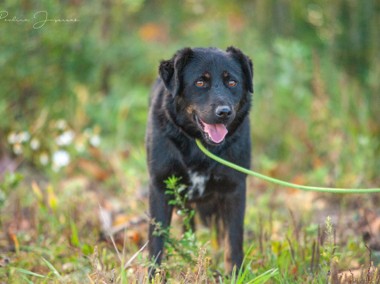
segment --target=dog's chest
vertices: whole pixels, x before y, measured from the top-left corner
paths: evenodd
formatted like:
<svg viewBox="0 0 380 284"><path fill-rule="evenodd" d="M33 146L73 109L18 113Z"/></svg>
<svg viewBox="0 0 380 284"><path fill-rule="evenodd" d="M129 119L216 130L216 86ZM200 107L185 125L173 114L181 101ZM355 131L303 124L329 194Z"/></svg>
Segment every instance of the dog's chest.
<svg viewBox="0 0 380 284"><path fill-rule="evenodd" d="M203 196L205 192L207 181L208 183L209 177L210 176L197 172L189 171L188 174L190 182L188 193L189 200L191 200L195 198L199 198Z"/></svg>

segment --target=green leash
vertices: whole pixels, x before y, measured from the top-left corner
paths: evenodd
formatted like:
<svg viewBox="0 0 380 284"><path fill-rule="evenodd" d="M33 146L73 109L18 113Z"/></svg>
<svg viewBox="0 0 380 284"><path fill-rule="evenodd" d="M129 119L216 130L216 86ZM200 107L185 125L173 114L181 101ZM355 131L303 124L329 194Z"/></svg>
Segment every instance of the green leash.
<svg viewBox="0 0 380 284"><path fill-rule="evenodd" d="M212 159L224 165L246 174L277 184L306 191L326 192L331 193L380 193L380 188L356 189L337 188L319 187L299 185L288 182L282 181L278 179L272 178L264 175L242 167L235 164L227 161L215 155L206 149L200 141L197 139L195 139L197 145L203 153Z"/></svg>

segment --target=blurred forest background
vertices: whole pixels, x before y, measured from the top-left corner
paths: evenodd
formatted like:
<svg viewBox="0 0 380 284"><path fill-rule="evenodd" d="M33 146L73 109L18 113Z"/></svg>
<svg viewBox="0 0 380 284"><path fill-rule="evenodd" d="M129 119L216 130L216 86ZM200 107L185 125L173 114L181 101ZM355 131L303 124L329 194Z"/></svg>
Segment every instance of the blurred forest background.
<svg viewBox="0 0 380 284"><path fill-rule="evenodd" d="M150 86L155 81L159 61L171 57L176 50L185 46L214 46L224 49L231 45L238 47L252 58L255 68L255 93L251 114L254 167L257 171L290 181L306 184L348 187L375 187L380 185L380 4L377 0L356 1L290 0L266 1L226 1L197 0L175 1L113 0L19 1L3 0L0 5L0 223L0 251L4 267L19 267L45 274L39 256L43 255L63 273L91 273L91 266L84 257L81 261L77 254L92 255L99 235L105 226L113 226L98 217L99 205L113 218L121 211L117 224L128 223L132 216L143 215L146 210L146 188L148 178L145 165L144 136ZM251 193L265 192L277 187L252 181ZM45 10L49 19L77 19L70 22L47 21L43 26L37 25L44 17ZM17 279L17 270L10 270L0 276ZM65 255L68 246L76 261ZM365 204L373 204L375 198L367 197ZM340 205L341 197L329 199ZM132 238L143 238L138 230ZM62 267L63 263L74 263L73 267ZM36 262L25 260L25 254ZM64 261L56 260L58 254Z"/></svg>

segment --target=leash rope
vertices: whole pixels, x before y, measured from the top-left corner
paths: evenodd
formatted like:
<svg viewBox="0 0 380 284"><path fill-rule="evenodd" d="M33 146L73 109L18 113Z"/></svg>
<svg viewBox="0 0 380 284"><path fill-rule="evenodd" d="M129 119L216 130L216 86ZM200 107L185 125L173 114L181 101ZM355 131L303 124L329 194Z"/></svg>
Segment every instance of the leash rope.
<svg viewBox="0 0 380 284"><path fill-rule="evenodd" d="M221 158L215 155L206 149L199 139L195 139L197 145L202 152L209 157L214 160L224 165L243 173L256 177L260 179L280 185L284 186L298 189L306 191L311 191L333 193L348 194L357 193L361 194L366 193L380 193L380 188L369 188L365 189L355 188L357 189L349 188L340 188L320 187L300 185L284 181L261 174L256 172L237 165Z"/></svg>

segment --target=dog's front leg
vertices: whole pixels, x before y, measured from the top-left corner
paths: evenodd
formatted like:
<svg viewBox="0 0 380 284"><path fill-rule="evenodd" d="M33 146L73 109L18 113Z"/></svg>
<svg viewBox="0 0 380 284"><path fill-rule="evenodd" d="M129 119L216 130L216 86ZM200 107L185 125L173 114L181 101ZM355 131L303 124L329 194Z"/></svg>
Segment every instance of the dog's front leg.
<svg viewBox="0 0 380 284"><path fill-rule="evenodd" d="M222 203L222 218L224 225L225 237L224 235L225 249L225 253L224 255L226 272L230 274L232 273L235 266L236 266L236 272L238 272L242 264L243 258L243 241L244 227L245 201L245 182L240 184L236 192L232 194L225 197Z"/></svg>
<svg viewBox="0 0 380 284"><path fill-rule="evenodd" d="M155 271L155 267L161 263L164 247L165 236L159 232L159 229L166 229L169 227L171 219L173 207L168 204L168 199L163 188L156 187L151 184L150 187L149 203L151 222L149 229L149 255L152 262L149 268L148 274L151 280L154 275Z"/></svg>

